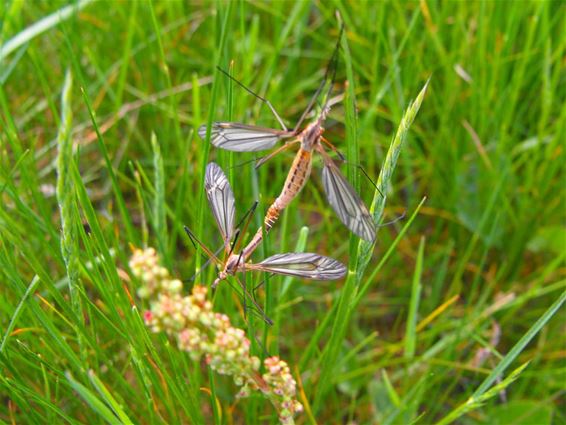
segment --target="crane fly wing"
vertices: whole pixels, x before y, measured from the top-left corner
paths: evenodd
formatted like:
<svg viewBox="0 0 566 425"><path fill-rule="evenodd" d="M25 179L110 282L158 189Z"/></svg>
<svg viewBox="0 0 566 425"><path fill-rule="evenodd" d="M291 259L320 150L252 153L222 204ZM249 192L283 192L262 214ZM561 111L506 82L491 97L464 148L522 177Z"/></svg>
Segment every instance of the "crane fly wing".
<svg viewBox="0 0 566 425"><path fill-rule="evenodd" d="M287 137L291 137L290 132L235 123L227 122L213 122L211 130L211 143L216 147L231 151L242 152L252 152L270 149L280 140ZM201 125L198 130L199 136L204 140L206 136L206 125Z"/></svg>
<svg viewBox="0 0 566 425"><path fill-rule="evenodd" d="M357 193L333 162L329 159L325 159L325 164L322 171L322 177L323 185L328 201L342 222L355 234L361 238L370 242L374 240L376 236L376 226L372 217L367 208Z"/></svg>
<svg viewBox="0 0 566 425"><path fill-rule="evenodd" d="M274 255L256 264L246 264L245 267L249 269L262 271L279 274L317 280L332 280L339 279L345 276L347 270L345 266L338 261L328 257L312 253L287 253Z"/></svg>
<svg viewBox="0 0 566 425"><path fill-rule="evenodd" d="M222 169L216 163L212 162L206 166L205 185L206 192L210 207L223 239L226 252L230 252L230 243L234 233L235 203L235 199L231 188L227 178Z"/></svg>

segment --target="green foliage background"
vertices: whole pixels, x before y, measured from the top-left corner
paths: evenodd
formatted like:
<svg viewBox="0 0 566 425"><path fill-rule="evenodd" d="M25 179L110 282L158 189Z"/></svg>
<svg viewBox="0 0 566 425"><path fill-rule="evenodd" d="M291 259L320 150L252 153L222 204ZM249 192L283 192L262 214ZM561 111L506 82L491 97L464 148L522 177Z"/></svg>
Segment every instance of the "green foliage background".
<svg viewBox="0 0 566 425"><path fill-rule="evenodd" d="M188 279L203 262L183 234L182 225L187 224L212 248L221 244L202 192L203 169L213 158L227 170L235 192L239 216L258 198L263 213L280 190L293 155L283 153L255 172L252 154L232 154L209 147L194 132L206 120L231 120L275 128L278 124L267 108L216 71L216 63L269 100L292 128L318 84L338 36L337 9L345 22L347 47L342 53L335 94L351 91L332 111L325 135L347 155L351 165L342 167L369 205L374 188L352 164L360 164L375 181L407 106L430 78L428 91L402 148L387 194L383 221L419 212L411 223L401 220L380 228L377 246L364 275L333 283L271 278L261 296L276 324L271 328L252 316L249 330L258 356L264 348L288 361L299 384L306 411L296 419L301 423L497 423L564 424L564 369L565 219L565 7L563 2L396 2L390 1L268 2L59 2L14 0L0 4L0 322L0 420L17 423L234 423L278 422L275 412L261 396L235 401L236 386L180 353L161 335L149 334L142 322L135 284L125 279L130 244L155 246L174 275ZM326 204L317 170L255 257L294 250L303 225L309 228L306 249L343 260L355 274L356 241ZM227 284L215 294L215 307L245 327L241 301ZM529 366L491 393L486 389L527 361ZM214 417L209 392L212 388L220 402L220 414ZM215 272L210 268L198 276L200 282L211 283ZM483 363L474 361L481 349L490 354ZM66 71L74 83L63 91ZM255 214L252 228L261 224L261 214Z"/></svg>

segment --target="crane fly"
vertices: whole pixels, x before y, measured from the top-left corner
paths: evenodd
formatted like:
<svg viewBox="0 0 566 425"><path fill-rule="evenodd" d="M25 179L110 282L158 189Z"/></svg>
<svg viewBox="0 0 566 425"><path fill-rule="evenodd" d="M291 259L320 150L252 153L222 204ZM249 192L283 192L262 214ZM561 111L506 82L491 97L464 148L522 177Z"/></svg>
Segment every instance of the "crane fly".
<svg viewBox="0 0 566 425"><path fill-rule="evenodd" d="M269 257L258 263L252 263L244 259L243 253L236 253L236 241L240 233L234 224L235 220L235 201L233 192L227 178L221 168L216 163L212 162L207 165L205 179L205 187L208 200L213 215L222 237L224 246L225 260L221 260L210 250L206 247L186 228L187 232L192 239L197 241L219 269L219 273L212 286L216 287L220 282L239 272L254 271L266 272L315 280L333 280L342 278L346 273L346 267L338 261L331 258L313 253L291 253L277 254Z"/></svg>
<svg viewBox="0 0 566 425"><path fill-rule="evenodd" d="M376 234L376 225L365 204L331 158L324 145L343 158L336 148L323 136L323 124L330 110L330 97L334 80L341 33L322 82L293 130L289 130L268 100L254 93L239 81L233 80L247 91L266 103L284 129L280 130L254 126L232 122L212 122L210 141L213 145L226 150L240 152L254 152L270 149L283 140L284 144L260 160L257 167L280 152L296 144L301 144L286 178L282 191L268 209L263 224L242 252L246 260L260 243L265 233L270 230L283 209L287 207L303 188L311 174L313 151L319 152L323 161L322 180L327 199L339 218L354 233L366 241L374 241ZM316 119L301 131L301 125L314 106L317 99L324 89L328 85L323 104L318 113ZM207 131L207 125L202 125L197 132L204 141ZM333 72L331 79L328 77L332 68Z"/></svg>

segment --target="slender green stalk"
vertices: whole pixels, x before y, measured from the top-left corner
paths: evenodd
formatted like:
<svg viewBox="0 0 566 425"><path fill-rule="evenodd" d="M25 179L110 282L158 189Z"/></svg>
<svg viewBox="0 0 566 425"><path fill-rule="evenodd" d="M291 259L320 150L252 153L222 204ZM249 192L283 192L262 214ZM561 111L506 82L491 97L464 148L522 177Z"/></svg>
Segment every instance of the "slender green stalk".
<svg viewBox="0 0 566 425"><path fill-rule="evenodd" d="M318 385L313 408L316 412L320 408L324 396L329 389L339 350L346 331L347 324L353 307L352 301L370 259L373 243L361 240L358 244L358 258L355 268L349 271L345 285L342 291L337 310L330 340L326 346L321 362L322 369ZM379 192L384 193L390 183L392 174L408 131L423 101L428 85L428 80L415 100L409 106L403 116L395 137L392 142L378 180L377 187L371 209L376 222L380 221L385 204L385 196L381 196Z"/></svg>
<svg viewBox="0 0 566 425"><path fill-rule="evenodd" d="M76 225L77 219L76 201L74 187L72 183L71 170L74 162L73 153L73 141L71 137L72 117L71 99L72 89L72 73L67 69L62 92L60 125L57 138L58 142L57 173L57 187L56 191L61 220L61 253L65 263L72 308L77 320L82 324L84 320L80 294L81 288L79 277L79 254L78 237Z"/></svg>
<svg viewBox="0 0 566 425"><path fill-rule="evenodd" d="M397 161L406 139L410 128L419 110L429 85L429 81L427 81L419 93L414 101L410 103L402 118L396 133L387 153L383 166L379 175L370 209L376 222L380 223L387 198L387 194L391 183L391 178L397 164ZM374 244L360 239L358 246L358 256L356 268L357 278L360 282L371 257Z"/></svg>
<svg viewBox="0 0 566 425"><path fill-rule="evenodd" d="M489 388L496 380L518 356L532 340L543 328L549 321L560 309L566 301L566 291L563 291L557 299L520 339L509 352L491 372L489 375L476 390L472 396L472 398L479 398L484 395Z"/></svg>
<svg viewBox="0 0 566 425"><path fill-rule="evenodd" d="M113 411L108 407L104 401L99 398L96 394L76 380L69 372L65 375L70 385L74 390L87 404L93 410L108 423L122 423L129 424L133 422L126 420L125 422L119 421ZM127 419L126 415L121 415L120 420Z"/></svg>
<svg viewBox="0 0 566 425"><path fill-rule="evenodd" d="M95 373L91 370L88 374L90 381L95 389L96 389L99 395L112 410L119 420L121 424L133 424L132 420L128 416L118 401L114 397L104 384Z"/></svg>
<svg viewBox="0 0 566 425"><path fill-rule="evenodd" d="M407 319L407 323L405 339L405 349L404 354L405 358L411 359L415 356L416 344L416 334L417 318L422 288L421 280L423 269L423 263L425 240L423 236L420 242L419 247L413 280L410 303L409 306L409 314Z"/></svg>
<svg viewBox="0 0 566 425"><path fill-rule="evenodd" d="M168 233L166 219L165 179L164 172L163 160L160 147L155 133L152 133L151 140L153 151L153 159L155 186L155 194L153 206L153 211L155 226L155 233L159 249L159 252L162 252L164 262L167 267L170 267L170 261L167 248Z"/></svg>
<svg viewBox="0 0 566 425"><path fill-rule="evenodd" d="M30 296L35 290L40 281L39 277L36 275L31 282L18 305L15 310L3 336L0 345L0 354L3 352L11 333L16 325L18 319L26 302Z"/></svg>
<svg viewBox="0 0 566 425"><path fill-rule="evenodd" d="M488 391L482 392L481 395L471 397L464 403L460 405L444 418L435 424L437 425L447 425L453 422L462 416L480 407L488 400L498 395L516 380L517 380L529 364L525 363L515 370L507 377Z"/></svg>

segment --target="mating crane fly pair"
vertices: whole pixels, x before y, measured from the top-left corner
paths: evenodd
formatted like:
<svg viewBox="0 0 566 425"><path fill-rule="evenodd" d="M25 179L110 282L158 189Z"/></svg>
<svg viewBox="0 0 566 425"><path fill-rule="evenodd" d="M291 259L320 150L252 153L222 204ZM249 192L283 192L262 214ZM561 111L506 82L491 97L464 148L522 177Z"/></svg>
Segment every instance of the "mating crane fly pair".
<svg viewBox="0 0 566 425"><path fill-rule="evenodd" d="M323 135L323 124L330 110L330 97L335 76L342 29L338 41L322 82L293 130L288 130L281 118L267 99L261 97L227 74L230 78L247 91L268 105L283 129L279 130L254 126L231 122L213 122L210 131L210 142L215 146L226 150L240 152L255 152L273 148L279 141L286 141L283 145L259 161L257 167L278 153L298 143L300 147L297 153L280 194L269 208L264 219L264 223L257 231L252 240L243 251L243 257L247 259L262 240L264 233L269 231L281 213L303 188L311 172L313 151L319 152L323 159L322 180L327 199L342 222L355 234L365 240L372 242L376 235L376 225L367 208L357 193L340 171L326 150L325 145L342 157L338 151ZM301 125L314 106L317 99L327 85L327 90L323 99L323 105L320 109L316 119L304 129L300 130ZM202 125L197 132L204 141L207 136L207 125ZM332 78L328 77L332 69Z"/></svg>
<svg viewBox="0 0 566 425"><path fill-rule="evenodd" d="M281 192L267 211L264 221L251 240L243 249L238 250L239 236L245 232L247 224L242 232L235 225L235 201L231 187L222 169L216 163L209 163L206 170L205 185L208 201L221 234L224 246L224 259L220 260L216 255L195 238L188 228L185 228L192 241L197 241L220 270L214 282L213 287L229 276L234 276L247 296L246 289L234 274L251 270L319 280L332 280L342 278L346 273L346 267L334 259L314 253L288 253L274 255L258 263L248 262L249 258L262 241L265 233L271 229L281 213L300 192L310 176L313 150L319 152L323 160L322 180L327 199L342 222L355 234L368 241L374 241L376 233L376 225L366 206L332 160L324 145L343 158L336 148L323 137L323 124L330 110L330 97L336 72L342 29L322 82L293 130L288 129L269 101L259 96L238 81L233 80L247 91L268 105L283 129L279 130L229 122L214 122L210 129L210 141L215 147L238 152L254 152L273 148L279 141L286 141L283 145L259 161L258 166L282 151L296 144L300 145ZM301 131L301 125L311 111L322 92L325 91L322 104L314 121ZM198 131L200 138L207 140L208 127L203 124Z"/></svg>

